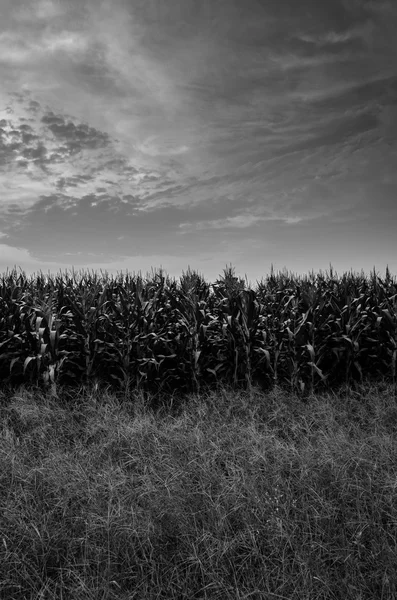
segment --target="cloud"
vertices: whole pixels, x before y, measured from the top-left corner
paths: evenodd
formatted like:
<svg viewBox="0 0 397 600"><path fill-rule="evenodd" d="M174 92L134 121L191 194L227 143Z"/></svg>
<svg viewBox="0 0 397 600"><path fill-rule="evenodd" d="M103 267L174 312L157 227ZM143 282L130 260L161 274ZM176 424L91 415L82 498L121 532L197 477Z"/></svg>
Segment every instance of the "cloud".
<svg viewBox="0 0 397 600"><path fill-rule="evenodd" d="M46 230L51 230L50 241L65 256L105 261L104 253L118 261L132 253L149 255L207 252L210 247L220 253L222 239L260 244L265 232L276 242L278 231L308 231L310 221L331 223L370 211L363 198L371 179L385 180L381 193L387 199L395 182L386 181L394 144L396 87L395 66L394 4L335 0L329 13L317 1L260 3L250 0L243 10L238 2L159 2L100 2L89 0L22 2L4 0L7 6L0 28L0 224L10 244L26 244L40 261L50 256L43 243Z"/></svg>
<svg viewBox="0 0 397 600"><path fill-rule="evenodd" d="M368 20L366 23L341 31L336 31L332 30L321 33L316 33L312 34L308 33L304 33L297 36L298 39L309 44L313 44L320 47L331 45L343 45L355 40L366 40L369 32L372 27L371 23Z"/></svg>
<svg viewBox="0 0 397 600"><path fill-rule="evenodd" d="M60 177L56 183L56 188L61 191L68 188L73 187L78 187L82 184L93 181L94 177L91 175L77 175L69 177ZM99 188L103 191L106 192L106 188Z"/></svg>
<svg viewBox="0 0 397 600"><path fill-rule="evenodd" d="M381 110L379 116L379 120L381 127L381 132L385 139L391 142L395 142L397 135L397 108L396 104L386 104Z"/></svg>
<svg viewBox="0 0 397 600"><path fill-rule="evenodd" d="M44 0L30 0L30 2L17 9L14 14L17 21L21 23L28 22L26 23L31 23L36 20L44 22L52 21L56 19L64 17L67 10L64 3L60 1Z"/></svg>
<svg viewBox="0 0 397 600"><path fill-rule="evenodd" d="M379 13L386 16L394 15L395 16L397 12L397 8L395 4L394 0L385 1L379 0L373 1L375 0L366 0L365 4L365 8L370 11L375 13Z"/></svg>
<svg viewBox="0 0 397 600"><path fill-rule="evenodd" d="M72 56L84 53L89 49L90 43L86 36L77 32L72 32L65 31L63 32L51 35L47 35L43 38L42 43L43 50L56 53L67 53Z"/></svg>
<svg viewBox="0 0 397 600"><path fill-rule="evenodd" d="M171 175L170 171L147 169L131 158L120 154L115 141L106 133L68 116L46 109L28 94L21 94L9 101L7 107L0 116L0 168L7 176L0 185L2 200L0 207L0 217L15 201L19 194L20 205L27 207L35 205L38 197L57 191L67 194L73 194L77 201L100 189L103 194L112 197L116 195L126 199L127 203L133 199L140 202L140 210L154 210L157 202L151 202L150 197L175 187L175 174ZM10 214L6 220L11 227Z"/></svg>
<svg viewBox="0 0 397 600"><path fill-rule="evenodd" d="M19 126L13 126L11 121L4 119L0 120L0 165L7 165L16 164L17 167L27 167L31 163L45 170L48 162L47 153L47 149L42 141L33 133L33 129L25 123Z"/></svg>
<svg viewBox="0 0 397 600"><path fill-rule="evenodd" d="M136 144L136 148L141 152L150 156L172 156L184 154L189 151L189 147L185 145L178 145L172 140L163 140L158 136L151 136L142 143Z"/></svg>
<svg viewBox="0 0 397 600"><path fill-rule="evenodd" d="M39 50L36 45L32 44L21 35L13 32L2 32L0 35L0 65L5 65L10 66L13 68L20 66L28 66L35 63L37 53Z"/></svg>
<svg viewBox="0 0 397 600"><path fill-rule="evenodd" d="M110 140L108 135L84 124L75 125L72 121L66 119L60 115L55 115L52 111L47 113L41 118L41 122L45 124L52 134L56 138L64 144L62 148L66 148L70 155L78 153L85 149L93 149L102 148L110 144Z"/></svg>
<svg viewBox="0 0 397 600"><path fill-rule="evenodd" d="M263 217L259 217L255 215L247 214L241 214L236 216L210 221L202 221L194 224L190 223L181 223L179 226L182 232L188 232L194 230L198 231L202 230L217 229L229 229L231 228L242 229L250 227L264 220L270 220Z"/></svg>

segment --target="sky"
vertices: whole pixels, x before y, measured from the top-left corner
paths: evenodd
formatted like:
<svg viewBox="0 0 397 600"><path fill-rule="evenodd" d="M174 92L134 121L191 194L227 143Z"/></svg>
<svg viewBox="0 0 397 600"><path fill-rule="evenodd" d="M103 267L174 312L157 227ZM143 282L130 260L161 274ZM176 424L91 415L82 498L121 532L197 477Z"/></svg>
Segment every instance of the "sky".
<svg viewBox="0 0 397 600"><path fill-rule="evenodd" d="M1 0L0 50L0 273L15 266L29 273L87 269L145 273L160 267L177 279L189 266L213 282L229 264L235 266L236 274L253 282L267 276L271 267L300 274L333 268L339 273L360 270L397 273L397 4L391 0L126 0Z"/></svg>

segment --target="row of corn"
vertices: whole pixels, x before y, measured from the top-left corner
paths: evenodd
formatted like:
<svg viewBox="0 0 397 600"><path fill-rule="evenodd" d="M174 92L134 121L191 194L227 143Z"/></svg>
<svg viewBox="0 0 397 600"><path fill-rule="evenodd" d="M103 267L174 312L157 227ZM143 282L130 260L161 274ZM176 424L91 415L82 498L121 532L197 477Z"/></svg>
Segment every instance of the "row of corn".
<svg viewBox="0 0 397 600"><path fill-rule="evenodd" d="M137 387L151 392L196 391L222 383L250 389L253 384L266 389L279 385L300 393L351 382L382 378L389 379L397 389L396 367L397 345L397 284L387 269L383 279L374 272L369 277L347 272L341 278L333 274L312 273L303 277L273 272L253 290L234 274L231 266L214 284L208 284L199 274L188 270L177 282L160 271L144 278L140 275L120 274L116 276L96 272L27 276L14 270L0 276L0 382L11 384L80 385L99 380L123 390Z"/></svg>

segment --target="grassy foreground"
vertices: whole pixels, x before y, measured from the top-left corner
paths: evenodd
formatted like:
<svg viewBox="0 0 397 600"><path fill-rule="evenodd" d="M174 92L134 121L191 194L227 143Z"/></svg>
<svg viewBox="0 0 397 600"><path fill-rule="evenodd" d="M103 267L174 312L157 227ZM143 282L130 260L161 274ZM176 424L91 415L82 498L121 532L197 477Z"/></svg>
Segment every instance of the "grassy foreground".
<svg viewBox="0 0 397 600"><path fill-rule="evenodd" d="M22 390L0 396L0 599L198 599L242 600L281 599L390 599L397 598L397 406L391 387L380 385L314 397L305 402L282 391L245 393L225 390L199 397L192 396L183 404L154 414L140 394L124 400L100 391L83 391L72 399L60 391L57 399Z"/></svg>

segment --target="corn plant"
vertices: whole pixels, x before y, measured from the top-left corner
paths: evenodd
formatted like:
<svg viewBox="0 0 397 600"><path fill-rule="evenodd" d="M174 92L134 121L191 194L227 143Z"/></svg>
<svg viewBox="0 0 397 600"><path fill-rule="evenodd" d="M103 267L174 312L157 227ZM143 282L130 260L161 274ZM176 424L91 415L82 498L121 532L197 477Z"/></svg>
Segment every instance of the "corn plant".
<svg viewBox="0 0 397 600"><path fill-rule="evenodd" d="M204 387L226 383L251 389L254 381L266 386L285 385L294 392L311 393L319 386L332 386L381 376L390 378L397 392L397 285L388 271L384 280L375 273L368 277L347 272L340 278L331 270L329 275L311 273L302 277L295 277L287 272L271 274L252 291L230 268L212 286L190 269L177 281L164 276L162 271L147 276L80 274L27 277L15 270L0 277L0 377L5 382L35 382L54 387L58 384L79 385L100 378L125 391L134 386L153 392L200 391Z"/></svg>

